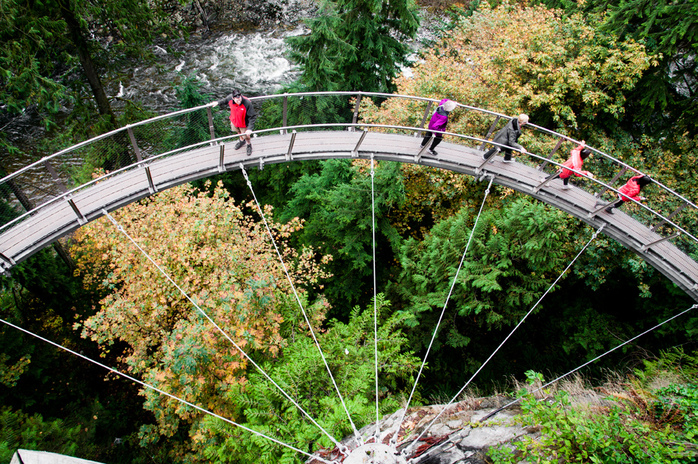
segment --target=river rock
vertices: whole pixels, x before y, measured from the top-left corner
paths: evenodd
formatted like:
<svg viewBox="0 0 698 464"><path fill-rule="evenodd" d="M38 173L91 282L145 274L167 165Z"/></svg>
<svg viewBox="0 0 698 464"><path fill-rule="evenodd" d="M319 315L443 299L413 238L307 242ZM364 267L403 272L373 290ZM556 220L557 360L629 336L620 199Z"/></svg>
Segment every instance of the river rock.
<svg viewBox="0 0 698 464"><path fill-rule="evenodd" d="M400 427L398 435L397 451L412 464L486 464L486 452L490 447L506 445L527 436L537 437L539 433L537 429L523 427L514 420L520 410L516 406L499 412L487 420L482 420L503 405L505 400L499 396L487 398L471 399L450 405L433 405L409 409L401 421L405 409L401 409L379 421L379 439L384 444L390 444L398 426ZM375 435L376 424L371 424L358 431L365 440ZM351 436L343 440L342 444L352 450L361 447L355 437ZM326 459L331 456L333 452L318 453ZM306 464L316 464L321 461L309 459Z"/></svg>

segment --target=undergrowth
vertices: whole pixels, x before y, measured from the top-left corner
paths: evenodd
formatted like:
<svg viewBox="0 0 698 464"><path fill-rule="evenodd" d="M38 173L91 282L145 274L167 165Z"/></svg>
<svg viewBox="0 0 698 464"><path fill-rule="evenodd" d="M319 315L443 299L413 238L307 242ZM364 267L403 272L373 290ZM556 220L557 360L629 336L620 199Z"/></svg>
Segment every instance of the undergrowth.
<svg viewBox="0 0 698 464"><path fill-rule="evenodd" d="M523 436L518 440L489 451L488 456L492 463L601 463L605 464L626 463L665 463L669 464L698 463L698 352L691 355L678 351L663 354L659 360L645 361L643 369L638 369L622 383L607 384L596 390L603 395L603 400L590 403L579 402L571 393L563 389L552 392L533 392L542 380L540 374L528 373L529 386L519 390L522 411L516 420L529 430L539 430L537 434Z"/></svg>

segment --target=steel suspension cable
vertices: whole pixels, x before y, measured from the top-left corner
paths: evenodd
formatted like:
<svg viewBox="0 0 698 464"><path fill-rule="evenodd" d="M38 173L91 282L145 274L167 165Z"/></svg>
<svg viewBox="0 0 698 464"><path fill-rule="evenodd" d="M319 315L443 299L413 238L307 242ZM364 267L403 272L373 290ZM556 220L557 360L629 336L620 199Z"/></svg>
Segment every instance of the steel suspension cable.
<svg viewBox="0 0 698 464"><path fill-rule="evenodd" d="M328 461L318 456L312 455L304 451L265 434L235 422L197 405L176 396L161 389L108 366L41 336L0 318L0 322L6 325L58 348L105 369L113 373L162 395L168 397L197 410L263 438L302 454L328 464L337 464L337 461Z"/></svg>
<svg viewBox="0 0 698 464"><path fill-rule="evenodd" d="M569 263L566 267L519 322L504 339L487 359L470 378L465 384L433 419L429 423L420 434L412 443L418 442L421 438L450 405L454 402L473 380L495 355L514 333L523 323L526 319L554 287L558 282L572 266L576 261L592 243L605 226L605 224L595 231L590 239L578 253Z"/></svg>
<svg viewBox="0 0 698 464"><path fill-rule="evenodd" d="M633 337L589 361L562 375L534 390L531 393L537 392L549 386L574 373L605 356L639 338L657 329L667 323L681 316L694 309L698 308L698 304L694 304L694 305L683 311L677 314ZM518 398L492 412L480 420L479 422L483 422L505 409L515 404L522 399Z"/></svg>
<svg viewBox="0 0 698 464"><path fill-rule="evenodd" d="M375 210L375 193L374 178L375 174L374 167L374 157L371 153L371 193L372 215L372 249L373 271L373 291L374 313L374 353L375 375L375 392L376 414L375 438L374 442L379 444L379 402L378 379L378 343L377 320L377 290L376 267L376 245Z"/></svg>
<svg viewBox="0 0 698 464"><path fill-rule="evenodd" d="M294 284L277 245L263 211L256 196L254 189L243 164L240 162L240 168L248 186L252 194L259 213L262 218L271 241L281 263L282 267L292 289L297 302L302 312L304 318L308 326L313 339L336 391L342 405L349 420L358 443L363 444L363 440L358 431L353 421L337 384L318 341L314 330L307 315Z"/></svg>
<svg viewBox="0 0 698 464"><path fill-rule="evenodd" d="M104 209L103 214L114 224L118 231L122 233L159 271L169 282L177 288L180 292L198 311L202 315L247 359L256 369L280 391L291 403L317 427L341 450L346 448L332 436L305 411L303 407L299 404L252 359L211 317L177 284L161 266L157 264L149 254L141 247L136 242L112 216Z"/></svg>
<svg viewBox="0 0 698 464"><path fill-rule="evenodd" d="M406 413L415 392L416 388L439 328L457 281L460 272L476 229L486 201L490 192L494 177L490 175L490 180L488 185L484 192L484 196L469 237L468 241L453 279L443 307L422 362L406 404L402 413L395 433L391 439L392 444L397 443L397 439L401 425L404 420Z"/></svg>

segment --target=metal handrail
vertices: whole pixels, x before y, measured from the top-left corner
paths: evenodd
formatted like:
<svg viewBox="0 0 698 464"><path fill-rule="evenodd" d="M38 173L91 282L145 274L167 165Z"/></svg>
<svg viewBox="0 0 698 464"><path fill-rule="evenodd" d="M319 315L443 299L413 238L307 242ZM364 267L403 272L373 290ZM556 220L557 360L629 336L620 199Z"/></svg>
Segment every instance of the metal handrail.
<svg viewBox="0 0 698 464"><path fill-rule="evenodd" d="M152 156L146 160L138 162L111 172L72 189L48 201L25 213L0 227L1 232L32 214L36 210L66 198L84 188L125 171L148 164L156 160L170 155L213 143L219 143L237 137L237 133L212 140L201 142ZM392 129L413 132L421 129L413 126L405 126L359 123L324 123L320 124L295 125L271 128L254 131L253 136L270 132L287 131L301 129L310 129L334 127L373 128ZM542 161L544 160L561 169L567 169L613 192L621 194L617 189L595 178L589 177L574 169L566 167L562 164L548 159L543 156L527 151L525 155ZM637 204L651 214L677 229L697 243L698 238L660 213L641 203L629 198L632 202ZM502 148L509 148L509 147L481 138L443 131L443 134L475 142L485 143ZM514 151L524 154L518 150Z"/></svg>
<svg viewBox="0 0 698 464"><path fill-rule="evenodd" d="M161 120L168 119L209 108L210 104L185 109L143 120L92 138L43 158L0 179L0 184L4 184L12 179L57 157L136 127L145 126ZM279 98L325 96L342 96L394 98L401 98L415 101L437 103L439 99L398 94L390 94L375 92L349 91L342 91L330 92L323 91L319 92L308 92L288 93L249 97L253 101L263 101ZM355 124L349 123L341 123L285 126L255 131L257 135L264 133L297 129L327 128L336 127L371 127L422 132L427 129L420 127L396 126L360 123ZM694 236L668 218L641 203L632 200L653 215L681 231L687 236L698 242ZM643 175L641 171L610 155L592 147L586 147L595 153L615 164ZM529 123L528 126L544 134L576 144L581 143L570 137L548 129ZM698 210L698 206L687 198L653 178L656 185L674 197ZM509 120L514 118L500 113L462 104L456 102L458 107L479 113ZM154 159L204 144L227 139L236 136L234 135L213 140L209 140L147 158L148 161ZM447 132L443 134L495 146L499 144L482 138ZM527 155L557 166L562 166L546 157L527 152ZM25 217L28 212L0 227L0 232ZM619 193L616 189L596 179L591 179L596 183L603 186L607 189ZM32 212L44 205L52 203L52 199L47 201L31 210ZM89 182L69 191L72 192L91 183ZM61 194L58 198L65 197ZM140 164L147 161L143 160Z"/></svg>

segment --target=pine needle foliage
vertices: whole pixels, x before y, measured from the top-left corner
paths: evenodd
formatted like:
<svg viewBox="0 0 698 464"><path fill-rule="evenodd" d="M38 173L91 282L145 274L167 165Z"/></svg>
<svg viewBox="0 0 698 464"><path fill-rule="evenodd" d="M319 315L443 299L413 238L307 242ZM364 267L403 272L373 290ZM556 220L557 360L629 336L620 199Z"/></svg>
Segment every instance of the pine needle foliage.
<svg viewBox="0 0 698 464"><path fill-rule="evenodd" d="M398 75L401 65L407 64L406 57L409 51L406 42L415 37L419 22L415 3L411 0L337 0L324 2L320 16L305 22L310 30L310 34L288 38L292 50L291 57L300 65L303 72L300 82L308 90L359 90L379 92L392 92L395 88L392 80Z"/></svg>

